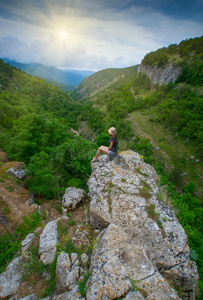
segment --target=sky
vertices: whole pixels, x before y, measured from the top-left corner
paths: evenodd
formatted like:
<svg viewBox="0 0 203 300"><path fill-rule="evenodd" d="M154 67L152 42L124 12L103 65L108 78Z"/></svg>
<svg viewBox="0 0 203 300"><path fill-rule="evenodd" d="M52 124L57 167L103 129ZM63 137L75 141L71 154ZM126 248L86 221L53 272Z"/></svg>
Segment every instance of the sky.
<svg viewBox="0 0 203 300"><path fill-rule="evenodd" d="M97 71L108 68L122 68L140 64L146 54L163 47L167 47L171 44L179 43L183 40L203 36L203 0L33 0L0 0L0 57L9 59L24 63L40 63L64 69L81 69Z"/></svg>

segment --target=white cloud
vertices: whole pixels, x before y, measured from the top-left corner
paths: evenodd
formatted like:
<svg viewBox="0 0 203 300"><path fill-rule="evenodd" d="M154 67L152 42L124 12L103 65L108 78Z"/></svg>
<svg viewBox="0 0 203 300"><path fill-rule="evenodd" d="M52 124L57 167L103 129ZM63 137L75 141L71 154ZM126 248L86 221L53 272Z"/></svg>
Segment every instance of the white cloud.
<svg viewBox="0 0 203 300"><path fill-rule="evenodd" d="M121 11L113 6L103 5L99 2L94 2L87 0L86 2L82 1L82 8L66 6L47 6L46 9L37 11L36 6L34 9L34 15L30 14L30 22L24 23L19 17L17 21L0 18L0 57L5 57L26 63L35 62L61 67L99 70L100 69L112 67L126 67L140 63L144 56L149 52L173 43L178 43L184 39L202 35L202 26L194 21L172 19L152 10L148 7L144 8L140 6L130 5ZM66 33L62 39L60 33L62 30ZM62 3L71 3L68 0ZM91 2L92 8L88 10ZM117 3L121 6L122 2Z"/></svg>

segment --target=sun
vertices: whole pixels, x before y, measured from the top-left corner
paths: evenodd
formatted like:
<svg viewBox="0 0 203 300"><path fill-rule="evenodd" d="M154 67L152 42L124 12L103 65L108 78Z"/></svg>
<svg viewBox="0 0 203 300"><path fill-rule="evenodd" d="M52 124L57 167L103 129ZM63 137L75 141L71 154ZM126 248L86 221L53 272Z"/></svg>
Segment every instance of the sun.
<svg viewBox="0 0 203 300"><path fill-rule="evenodd" d="M64 30L60 30L58 33L59 38L63 41L67 38L67 32Z"/></svg>

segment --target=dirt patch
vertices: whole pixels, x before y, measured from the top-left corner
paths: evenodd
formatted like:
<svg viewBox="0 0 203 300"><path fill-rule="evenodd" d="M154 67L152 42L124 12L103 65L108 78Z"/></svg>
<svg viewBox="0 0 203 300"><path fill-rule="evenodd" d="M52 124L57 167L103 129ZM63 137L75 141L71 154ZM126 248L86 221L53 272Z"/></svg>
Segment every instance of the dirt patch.
<svg viewBox="0 0 203 300"><path fill-rule="evenodd" d="M34 204L30 206L27 200L31 198L31 195L25 187L25 183L21 180L10 175L6 172L8 169L13 168L17 169L21 167L23 163L15 161L9 162L8 161L4 162L6 159L6 154L0 150L0 157L1 161L0 170L0 211L6 218L8 222L8 226L13 230L16 228L21 221L23 216L31 214L38 210L38 205ZM2 226L0 226L0 234L5 233L5 228Z"/></svg>
<svg viewBox="0 0 203 300"><path fill-rule="evenodd" d="M4 152L0 149L0 161L3 162L7 162L8 161L6 153Z"/></svg>

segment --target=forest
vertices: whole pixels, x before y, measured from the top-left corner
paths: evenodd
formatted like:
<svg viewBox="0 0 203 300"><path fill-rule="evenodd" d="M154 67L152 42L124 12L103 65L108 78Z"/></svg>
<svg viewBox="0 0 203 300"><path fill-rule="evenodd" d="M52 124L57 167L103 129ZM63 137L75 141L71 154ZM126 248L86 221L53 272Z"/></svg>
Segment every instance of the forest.
<svg viewBox="0 0 203 300"><path fill-rule="evenodd" d="M68 94L37 77L33 77L7 64L0 60L0 133L1 149L7 153L10 160L22 161L26 170L26 179L25 183L30 192L35 194L37 202L43 197L48 201L55 198L61 200L66 188L70 186L81 188L87 191L87 181L91 173L91 166L90 162L100 144L107 145L109 137L106 130L112 126L116 127L120 141L119 151L130 149L139 153L144 156L144 161L154 166L160 178L160 185L165 188L177 213L177 217L187 233L192 258L198 265L200 278L199 287L203 293L203 211L201 199L203 193L201 180L197 181L190 171L186 157L184 153L178 158L171 161L173 168L166 168L165 164L155 149L150 138L141 135L135 132L129 116L139 112L144 115L148 115L150 124L157 124L163 127L165 131L192 148L196 157L201 162L203 155L203 106L202 95L203 73L203 37L181 42L148 54L143 59L142 64L164 68L170 62L177 65L181 65L182 71L176 82L151 88L150 80L146 75L129 72L127 76L96 93L91 97L87 97L81 100L76 91ZM7 262L5 257L12 257L16 249L10 250L8 255L8 244L9 236L1 237L1 253L5 254L0 262L3 270ZM188 172L187 181L182 176L183 172ZM78 132L78 136L73 132L72 128ZM73 100L75 94L77 100Z"/></svg>

